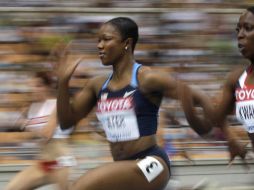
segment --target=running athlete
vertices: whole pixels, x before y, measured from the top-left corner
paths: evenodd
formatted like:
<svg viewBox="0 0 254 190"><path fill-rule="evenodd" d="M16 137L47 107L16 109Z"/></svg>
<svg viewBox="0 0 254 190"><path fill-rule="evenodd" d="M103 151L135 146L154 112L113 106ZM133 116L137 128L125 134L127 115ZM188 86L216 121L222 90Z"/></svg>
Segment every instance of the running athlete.
<svg viewBox="0 0 254 190"><path fill-rule="evenodd" d="M245 157L247 152L243 145L237 143L232 139L237 139L236 135L231 132L225 123L226 123L227 114L228 115L235 112L236 117L243 125L251 141L252 145L252 150L254 150L254 69L254 7L249 7L242 13L237 24L236 30L237 34L238 46L240 52L244 58L248 59L250 63L247 67L245 66L238 67L229 74L224 85L223 90L223 94L220 102L208 116L212 120L215 125L222 128L226 135L228 139L229 144L229 148L231 155L231 164L234 159L238 154L243 160ZM192 107L186 99L185 99L183 108L184 107L192 119L195 118L194 113Z"/></svg>
<svg viewBox="0 0 254 190"><path fill-rule="evenodd" d="M181 91L181 83L172 78L168 73L157 72L147 66L143 66L134 60L134 50L139 37L137 24L129 18L123 17L118 17L103 23L98 32L98 43L99 57L104 66L111 66L114 72L109 76L101 76L89 79L85 86L75 97L71 99L68 91L69 81L80 60L70 63L65 62L60 65L58 80L58 88L57 109L60 125L62 129L67 129L74 125L91 111L94 106L96 106L96 114L104 129L111 150L112 156L115 162L103 165L87 172L83 175L72 185L70 189L75 190L120 190L141 190L162 190L167 184L170 177L170 163L168 157L164 150L157 145L156 138L158 110L163 97L178 99Z"/></svg>
<svg viewBox="0 0 254 190"><path fill-rule="evenodd" d="M30 190L35 189L42 186L50 184L57 184L57 189L62 190L68 189L68 179L71 167L76 164L75 158L71 154L67 147L67 142L69 135L72 131L72 128L64 131L60 129L57 119L56 108L56 99L49 95L51 90L49 86L47 77L43 74L39 73L37 77L39 83L38 87L41 89L37 95L38 101L31 104L27 114L27 118L24 127L25 131L32 131L38 138L39 136L42 138L41 145L41 151L38 158L39 161L37 163L26 168L20 172L9 182L5 188L5 190Z"/></svg>
<svg viewBox="0 0 254 190"><path fill-rule="evenodd" d="M252 143L252 148L254 151L254 92L253 94L254 89L253 84L254 86L254 74L253 70L254 64L254 7L249 7L240 17L236 29L237 33L237 37L239 50L245 59L249 59L251 64L246 68L244 70L240 69L233 72L230 76L228 83L229 87L233 88L234 92L235 93L228 97L225 95L227 99L226 100L225 105L221 105L221 112L225 115L223 108L230 108L228 104L232 99L235 103L236 109L236 116L239 121L243 124L249 136ZM227 93L227 88L224 93Z"/></svg>

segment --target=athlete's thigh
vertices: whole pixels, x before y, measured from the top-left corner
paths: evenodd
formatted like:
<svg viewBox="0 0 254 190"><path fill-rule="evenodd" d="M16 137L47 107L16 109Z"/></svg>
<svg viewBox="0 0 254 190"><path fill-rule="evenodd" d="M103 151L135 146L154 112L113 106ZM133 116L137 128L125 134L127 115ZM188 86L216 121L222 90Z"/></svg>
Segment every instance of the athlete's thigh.
<svg viewBox="0 0 254 190"><path fill-rule="evenodd" d="M34 166L29 166L29 167L20 172L15 176L11 180L7 185L5 188L5 190L31 190L37 187L39 187L45 184L46 184L46 176L44 172L40 169L38 165L32 165Z"/></svg>
<svg viewBox="0 0 254 190"><path fill-rule="evenodd" d="M138 163L142 160L136 161L119 161L101 166L97 168L91 170L87 172L76 181L71 188L73 190L131 190L162 190L166 186L170 176L169 171L166 164L162 159L157 157L152 157L157 159L162 166L163 169L156 174L154 179L149 182L146 177L147 173L141 171L140 167L138 167ZM144 161L148 163L143 163L143 167L150 167L151 162Z"/></svg>
<svg viewBox="0 0 254 190"><path fill-rule="evenodd" d="M56 184L59 189L62 190L68 190L69 182L69 176L72 168L70 167L62 167L64 168L59 168L54 170L49 173L48 173L47 177L48 179L47 181L52 184Z"/></svg>

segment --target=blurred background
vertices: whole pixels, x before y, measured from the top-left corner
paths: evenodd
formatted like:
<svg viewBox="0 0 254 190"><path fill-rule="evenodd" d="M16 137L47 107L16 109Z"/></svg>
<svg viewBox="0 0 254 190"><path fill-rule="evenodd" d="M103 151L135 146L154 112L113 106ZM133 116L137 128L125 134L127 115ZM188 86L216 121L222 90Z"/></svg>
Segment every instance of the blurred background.
<svg viewBox="0 0 254 190"><path fill-rule="evenodd" d="M241 64L249 64L241 57L237 47L235 27L240 15L245 8L254 4L254 0L119 0L11 0L0 0L0 143L0 171L0 182L8 181L9 177L6 173L15 173L25 166L33 163L39 150L36 143L24 140L18 132L22 130L22 119L26 111L32 103L38 101L42 95L47 96L38 75L44 75L48 80L54 94L56 86L56 79L55 74L57 63L65 46L71 41L68 52L74 59L83 56L84 58L71 80L71 92L74 93L84 86L88 78L110 72L110 68L102 66L98 57L96 32L102 23L116 16L127 16L135 20L139 26L140 37L135 53L136 60L144 65L148 65L159 71L163 70L194 87L204 90L213 101L217 100L221 91L221 87L228 73L235 67ZM177 185L189 187L206 177L209 181L214 181L221 186L254 186L252 165L248 175L241 165L241 161L237 159L232 169L225 169L228 161L228 154L225 139L219 130L214 130L205 138L200 138L189 126L177 101L165 99L160 110L160 143L166 150L172 161L175 181ZM92 112L88 117L80 122L69 143L81 164L77 169L75 176L87 169L111 160L106 141L95 132L100 131L99 125ZM247 137L241 126L232 115L229 119L230 126L241 138L243 142L249 142Z"/></svg>

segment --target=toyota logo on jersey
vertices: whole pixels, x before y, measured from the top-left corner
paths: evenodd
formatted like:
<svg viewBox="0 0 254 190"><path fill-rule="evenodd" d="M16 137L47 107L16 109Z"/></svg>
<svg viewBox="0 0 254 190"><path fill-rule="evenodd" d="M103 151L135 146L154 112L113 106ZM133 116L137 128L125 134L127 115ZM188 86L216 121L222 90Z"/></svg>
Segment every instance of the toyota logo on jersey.
<svg viewBox="0 0 254 190"><path fill-rule="evenodd" d="M235 96L236 94L236 100L239 101L254 100L254 89L248 88L243 88L245 89L238 88L240 89L236 89L235 93L236 92Z"/></svg>
<svg viewBox="0 0 254 190"><path fill-rule="evenodd" d="M97 112L107 112L123 110L128 110L134 107L132 102L133 102L131 97L127 97L129 98L112 98L104 100L99 100L97 103Z"/></svg>

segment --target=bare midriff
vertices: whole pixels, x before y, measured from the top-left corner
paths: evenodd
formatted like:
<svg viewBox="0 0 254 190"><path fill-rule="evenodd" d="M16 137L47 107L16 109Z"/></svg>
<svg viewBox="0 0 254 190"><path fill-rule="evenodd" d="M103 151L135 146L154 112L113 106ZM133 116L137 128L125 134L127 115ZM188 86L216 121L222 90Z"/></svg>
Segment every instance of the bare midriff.
<svg viewBox="0 0 254 190"><path fill-rule="evenodd" d="M130 141L118 142L110 143L111 154L112 154L114 160L116 161L123 160L132 156L138 153L147 149L152 146L156 145L156 140L155 135L151 135L149 136L145 136L140 138L136 140Z"/></svg>

